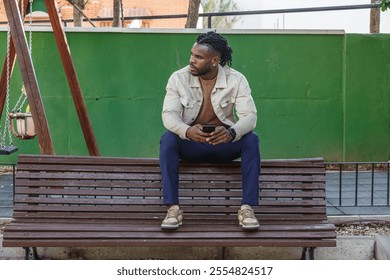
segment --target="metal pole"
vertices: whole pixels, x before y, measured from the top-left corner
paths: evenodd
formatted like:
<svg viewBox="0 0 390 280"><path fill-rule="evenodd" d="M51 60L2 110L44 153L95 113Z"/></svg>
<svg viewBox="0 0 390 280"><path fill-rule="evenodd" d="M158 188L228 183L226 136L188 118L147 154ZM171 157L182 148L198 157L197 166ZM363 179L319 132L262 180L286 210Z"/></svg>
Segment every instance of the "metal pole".
<svg viewBox="0 0 390 280"><path fill-rule="evenodd" d="M55 154L54 148L51 137L43 104L33 64L30 56L22 20L19 11L18 6L15 0L11 0L7 1L3 1L10 27L11 34L15 47L19 65L22 75L23 82L25 86L28 99L33 117L34 124L37 132L39 146L42 154L52 155Z"/></svg>
<svg viewBox="0 0 390 280"><path fill-rule="evenodd" d="M49 0L45 0L46 7L48 12L56 41L66 75L79 120L81 126L88 151L91 156L99 156L100 154L90 120L88 114L81 89L71 55L67 40L58 12L59 10L56 1Z"/></svg>
<svg viewBox="0 0 390 280"><path fill-rule="evenodd" d="M11 38L9 53L9 62L6 55L5 58L1 75L0 82L0 117L1 117L3 110L7 92L7 64L9 63L9 64L10 68L10 78L12 75L16 59L16 53L13 41ZM23 13L25 16L29 2L26 0L24 3L24 7L20 7L21 5L19 2L19 6L22 12L22 8L23 9Z"/></svg>

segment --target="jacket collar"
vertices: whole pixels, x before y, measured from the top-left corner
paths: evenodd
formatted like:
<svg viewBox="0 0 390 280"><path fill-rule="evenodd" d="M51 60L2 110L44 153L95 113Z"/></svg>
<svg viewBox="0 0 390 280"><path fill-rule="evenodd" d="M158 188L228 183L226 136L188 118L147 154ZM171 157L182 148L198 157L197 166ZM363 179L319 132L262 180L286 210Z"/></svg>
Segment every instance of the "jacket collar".
<svg viewBox="0 0 390 280"><path fill-rule="evenodd" d="M225 70L221 65L218 65L218 71L216 83L215 88L227 88L227 84ZM197 76L194 76L190 74L190 87L200 88L201 86L199 79Z"/></svg>

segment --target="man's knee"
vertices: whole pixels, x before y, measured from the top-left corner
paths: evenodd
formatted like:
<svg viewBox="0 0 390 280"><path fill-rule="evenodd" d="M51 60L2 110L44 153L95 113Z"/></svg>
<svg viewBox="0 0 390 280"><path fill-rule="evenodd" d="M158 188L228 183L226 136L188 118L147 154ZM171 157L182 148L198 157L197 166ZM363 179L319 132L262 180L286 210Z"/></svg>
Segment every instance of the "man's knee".
<svg viewBox="0 0 390 280"><path fill-rule="evenodd" d="M259 144L259 138L257 134L253 132L250 132L244 136L243 139L245 145L254 146L258 146Z"/></svg>
<svg viewBox="0 0 390 280"><path fill-rule="evenodd" d="M177 147L177 138L176 134L172 133L171 131L166 131L162 136L160 140L160 151L168 151Z"/></svg>
<svg viewBox="0 0 390 280"><path fill-rule="evenodd" d="M176 135L170 131L166 131L161 137L160 141L160 145L163 144L172 144L176 142Z"/></svg>

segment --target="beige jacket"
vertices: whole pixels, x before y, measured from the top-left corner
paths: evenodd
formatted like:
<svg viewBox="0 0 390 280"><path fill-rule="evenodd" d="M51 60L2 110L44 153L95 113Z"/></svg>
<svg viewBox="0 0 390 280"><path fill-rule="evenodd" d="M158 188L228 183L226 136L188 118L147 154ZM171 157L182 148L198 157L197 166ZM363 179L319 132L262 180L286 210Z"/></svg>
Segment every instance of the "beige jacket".
<svg viewBox="0 0 390 280"><path fill-rule="evenodd" d="M212 105L216 114L220 121L230 127L234 128L237 134L235 140L236 141L255 128L257 120L257 111L251 93L249 85L244 75L237 71L227 66L223 67L219 65L217 80L211 95ZM166 89L166 94L163 105L162 118L165 127L182 138L186 140L186 132L190 125L198 116L203 100L203 95L201 89L201 85L198 77L192 76L189 70L189 65L172 74L168 81ZM239 118L236 120L235 114Z"/></svg>

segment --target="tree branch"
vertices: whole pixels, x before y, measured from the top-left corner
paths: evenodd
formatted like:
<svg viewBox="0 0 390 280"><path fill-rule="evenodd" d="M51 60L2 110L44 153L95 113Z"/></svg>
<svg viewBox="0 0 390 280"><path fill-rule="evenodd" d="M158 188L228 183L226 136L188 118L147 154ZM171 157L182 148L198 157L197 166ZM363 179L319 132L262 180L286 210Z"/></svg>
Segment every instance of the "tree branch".
<svg viewBox="0 0 390 280"><path fill-rule="evenodd" d="M89 19L89 17L85 15L83 11L72 1L74 0L65 0L70 4L82 14L88 21L93 27L96 27L93 22ZM85 4L86 5L88 1L86 1L84 6L85 8Z"/></svg>

